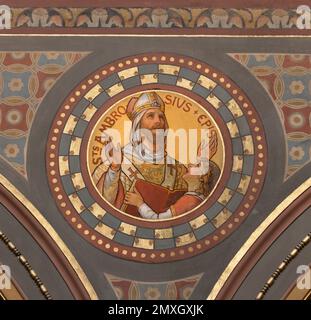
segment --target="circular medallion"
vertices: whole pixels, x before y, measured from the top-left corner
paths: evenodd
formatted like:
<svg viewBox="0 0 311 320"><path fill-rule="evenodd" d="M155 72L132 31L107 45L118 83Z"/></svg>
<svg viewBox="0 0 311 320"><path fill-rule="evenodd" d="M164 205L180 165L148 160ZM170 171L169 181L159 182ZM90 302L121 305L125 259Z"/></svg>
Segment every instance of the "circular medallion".
<svg viewBox="0 0 311 320"><path fill-rule="evenodd" d="M104 201L98 202L107 202L120 212L136 218L157 222L163 220L172 219L193 212L203 205L212 193L220 177L224 163L224 145L221 132L213 118L201 104L177 91L156 89L143 91L128 95L107 109L103 109L89 126L91 133L86 132L87 152L88 176L91 176L92 185L88 184L90 188L95 188ZM157 214L149 217L141 214L137 208L133 208L133 204L125 204L125 193L133 190L136 186L148 207L154 209ZM119 143L121 147L120 170L116 172L122 185L112 188L112 182L108 183L109 175L116 175L111 168L110 157L106 150L110 151ZM211 159L205 171L198 174L189 174L189 168L198 162L198 154L204 149L202 140L207 142L213 136L212 150L206 146L206 151ZM142 105L141 109L134 118L128 114L127 109L132 100L138 101L152 97L158 98L164 106L157 117L158 106L155 101L146 106ZM147 126L146 130L156 128L158 135L154 140L152 136L145 142L137 144L137 138L144 134L143 129ZM158 143L157 151L152 153L148 141ZM163 214L167 210L172 210L169 214ZM107 145L111 139L111 146Z"/></svg>
<svg viewBox="0 0 311 320"><path fill-rule="evenodd" d="M205 63L187 57L168 54L148 54L126 58L101 68L80 83L68 96L58 111L50 131L47 153L47 167L51 189L60 210L71 225L86 239L101 250L126 259L156 263L187 258L206 251L228 236L247 217L259 195L266 171L266 147L263 129L259 116L243 91L226 76Z"/></svg>

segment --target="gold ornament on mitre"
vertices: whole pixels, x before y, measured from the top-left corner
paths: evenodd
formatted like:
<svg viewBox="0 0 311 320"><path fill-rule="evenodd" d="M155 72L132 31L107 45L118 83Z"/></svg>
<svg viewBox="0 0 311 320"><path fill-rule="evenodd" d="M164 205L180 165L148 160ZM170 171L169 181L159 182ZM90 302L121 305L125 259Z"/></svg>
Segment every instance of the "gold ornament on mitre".
<svg viewBox="0 0 311 320"><path fill-rule="evenodd" d="M163 112L165 112L165 104L164 102L158 94L154 92L147 92L142 94L138 97L135 97L131 98L127 106L126 112L129 119L133 121L137 115L141 112L145 110L152 109L158 109L162 111Z"/></svg>

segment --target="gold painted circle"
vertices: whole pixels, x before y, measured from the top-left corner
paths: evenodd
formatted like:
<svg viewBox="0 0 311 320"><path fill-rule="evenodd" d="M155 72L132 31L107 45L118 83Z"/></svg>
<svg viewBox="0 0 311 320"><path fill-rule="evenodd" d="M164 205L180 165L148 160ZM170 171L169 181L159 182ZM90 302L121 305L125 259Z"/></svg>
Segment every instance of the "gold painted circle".
<svg viewBox="0 0 311 320"><path fill-rule="evenodd" d="M164 101L165 107L164 115L171 132L176 133L175 138L170 138L165 146L165 152L170 159L175 159L178 164L173 169L175 173L175 180L168 179L170 184L163 189L163 183L167 182L166 170L170 169L165 163L155 164L145 162L144 159L135 159L129 166L132 172L136 170L144 177L140 188L148 188L150 195L146 195L147 199L143 199L153 211L158 214L171 209L171 217L159 220L167 220L190 214L203 205L216 188L224 168L225 151L223 138L220 130L210 113L196 101L181 93L169 90L145 90L126 96L115 103L102 114L92 129L87 146L87 169L94 187L105 202L123 214L133 216L138 219L147 220L139 214L138 209L134 214L132 206L122 204L111 201L116 188L105 183L109 163L103 149L105 142L104 135L110 135L115 146L118 140L122 148L131 144L130 137L133 123L129 118L126 111L129 101L133 98L137 98L146 93L154 92ZM210 160L213 174L209 173L204 176L192 177L187 179L183 177L188 172L189 166L198 153L199 147L202 141L201 137L202 129L208 129L207 135L215 134L217 143L216 151ZM120 177L117 183L122 183L123 195L133 191L133 181L121 170ZM160 201L164 203L161 209L156 203L160 200L152 197L152 192L166 199ZM188 143L185 148L185 135ZM190 137L196 136L190 143ZM157 208L152 207L154 204ZM119 135L117 139L115 135Z"/></svg>

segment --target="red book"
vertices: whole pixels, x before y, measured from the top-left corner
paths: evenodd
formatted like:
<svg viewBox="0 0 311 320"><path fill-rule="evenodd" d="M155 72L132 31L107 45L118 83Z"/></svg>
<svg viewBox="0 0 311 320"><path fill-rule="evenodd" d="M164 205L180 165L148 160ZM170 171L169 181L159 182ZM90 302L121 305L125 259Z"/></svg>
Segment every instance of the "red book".
<svg viewBox="0 0 311 320"><path fill-rule="evenodd" d="M169 207L185 194L186 191L182 190L170 190L160 185L145 181L146 180L137 179L135 183L136 188L143 198L145 203L155 212L158 213L164 212L169 209ZM141 217L136 206L128 205L122 210L127 213L134 216Z"/></svg>

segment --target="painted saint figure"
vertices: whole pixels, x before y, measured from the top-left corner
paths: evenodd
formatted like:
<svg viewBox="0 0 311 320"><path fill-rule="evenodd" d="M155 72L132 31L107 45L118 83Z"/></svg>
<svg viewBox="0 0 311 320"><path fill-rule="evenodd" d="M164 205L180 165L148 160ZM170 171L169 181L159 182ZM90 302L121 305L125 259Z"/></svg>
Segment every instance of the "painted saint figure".
<svg viewBox="0 0 311 320"><path fill-rule="evenodd" d="M219 167L211 159L217 151L217 138L216 133L211 137L208 144L209 152L209 170L201 175L193 174L192 166L186 166L168 155L166 149L166 137L164 136L164 143L157 143L156 135L160 132L165 132L169 127L165 114L165 103L156 92L147 92L130 100L127 106L127 114L132 123L129 143L122 148L118 145L112 148L106 156L110 159L108 165L101 164L95 169L93 176L98 189L106 200L117 208L126 213L146 219L166 219L175 217L185 213L200 205L207 197L217 182L220 172ZM206 145L201 144L198 149L198 157L202 154ZM151 133L146 135L141 132L147 132Z"/></svg>

